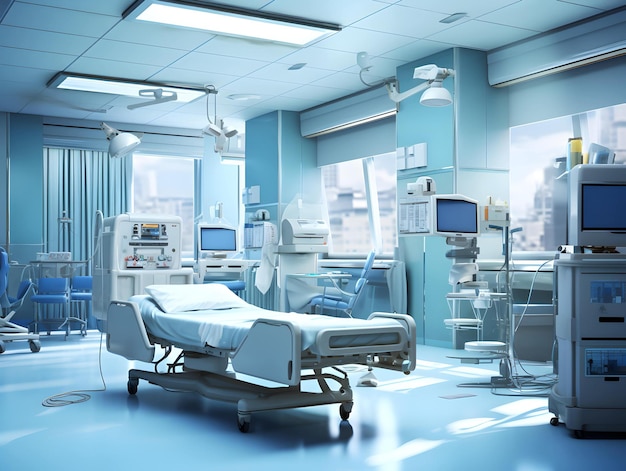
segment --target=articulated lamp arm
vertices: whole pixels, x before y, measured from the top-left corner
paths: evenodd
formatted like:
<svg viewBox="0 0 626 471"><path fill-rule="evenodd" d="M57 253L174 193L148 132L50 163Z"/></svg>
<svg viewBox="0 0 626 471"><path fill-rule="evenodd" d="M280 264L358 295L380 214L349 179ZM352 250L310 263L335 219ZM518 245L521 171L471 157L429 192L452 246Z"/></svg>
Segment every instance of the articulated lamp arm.
<svg viewBox="0 0 626 471"><path fill-rule="evenodd" d="M398 81L387 82L386 86L390 99L395 102L398 103L409 97L428 89L434 82L443 82L444 79L450 76L454 76L454 69L440 68L432 64L415 68L413 78L426 80L427 81L413 88L403 92L398 91Z"/></svg>

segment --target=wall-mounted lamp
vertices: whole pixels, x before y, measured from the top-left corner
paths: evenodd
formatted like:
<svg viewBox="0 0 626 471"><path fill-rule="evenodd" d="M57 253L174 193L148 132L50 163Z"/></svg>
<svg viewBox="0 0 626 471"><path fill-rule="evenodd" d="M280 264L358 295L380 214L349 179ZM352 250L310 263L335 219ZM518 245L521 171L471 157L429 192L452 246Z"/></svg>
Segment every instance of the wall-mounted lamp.
<svg viewBox="0 0 626 471"><path fill-rule="evenodd" d="M135 134L128 132L121 132L103 122L101 124L101 128L105 133L109 142L109 155L114 158L123 156L129 153L141 143L140 139Z"/></svg>
<svg viewBox="0 0 626 471"><path fill-rule="evenodd" d="M398 92L398 81L393 81L386 84L387 89L390 99L397 103L420 92L425 91L419 101L422 105L435 107L446 106L452 103L452 97L447 89L442 86L443 80L450 76L454 76L454 70L445 68L441 68L432 64L415 68L413 78L419 79L427 81L411 89L404 92Z"/></svg>

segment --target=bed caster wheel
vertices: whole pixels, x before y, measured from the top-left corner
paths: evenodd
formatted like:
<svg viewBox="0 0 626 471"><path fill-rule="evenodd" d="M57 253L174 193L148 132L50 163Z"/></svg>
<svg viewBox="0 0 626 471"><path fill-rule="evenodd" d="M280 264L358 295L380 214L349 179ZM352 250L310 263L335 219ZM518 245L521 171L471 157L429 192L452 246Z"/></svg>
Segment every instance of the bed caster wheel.
<svg viewBox="0 0 626 471"><path fill-rule="evenodd" d="M240 431L240 432L245 433L249 432L250 428L250 417L248 416L238 416L238 427Z"/></svg>
<svg viewBox="0 0 626 471"><path fill-rule="evenodd" d="M39 341L35 340L29 340L29 346L32 353L36 353L40 351L41 349L41 345Z"/></svg>
<svg viewBox="0 0 626 471"><path fill-rule="evenodd" d="M0 354L4 353L6 350L6 348L4 342L0 341Z"/></svg>
<svg viewBox="0 0 626 471"><path fill-rule="evenodd" d="M352 407L352 403L341 403L340 406L339 410L340 416L342 420L348 420L351 412Z"/></svg>
<svg viewBox="0 0 626 471"><path fill-rule="evenodd" d="M127 384L127 388L128 392L130 395L134 395L137 393L138 387L138 379L129 379Z"/></svg>
<svg viewBox="0 0 626 471"><path fill-rule="evenodd" d="M585 434L583 430L574 430L573 433L574 437L578 439L583 439L585 436Z"/></svg>
<svg viewBox="0 0 626 471"><path fill-rule="evenodd" d="M559 421L558 417L554 417L550 418L550 425L554 426L558 426L559 425Z"/></svg>

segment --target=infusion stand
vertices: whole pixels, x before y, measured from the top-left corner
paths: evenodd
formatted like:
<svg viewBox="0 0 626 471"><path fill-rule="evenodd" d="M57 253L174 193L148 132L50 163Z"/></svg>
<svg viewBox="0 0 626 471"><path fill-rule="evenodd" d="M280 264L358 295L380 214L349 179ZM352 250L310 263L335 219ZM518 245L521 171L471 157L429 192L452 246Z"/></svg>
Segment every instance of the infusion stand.
<svg viewBox="0 0 626 471"><path fill-rule="evenodd" d="M457 386L462 387L478 387L501 388L513 388L517 387L512 375L512 366L515 357L514 344L515 327L512 314L513 312L513 300L511 290L510 267L510 262L512 247L512 234L521 231L522 228L509 229L509 226L488 225L490 229L500 230L502 232L503 244L502 254L504 255L505 284L504 289L505 293L506 309L505 321L507 329L505 341L506 351L494 354L500 356L500 363L499 368L500 376L493 376L490 382L476 383L462 383Z"/></svg>

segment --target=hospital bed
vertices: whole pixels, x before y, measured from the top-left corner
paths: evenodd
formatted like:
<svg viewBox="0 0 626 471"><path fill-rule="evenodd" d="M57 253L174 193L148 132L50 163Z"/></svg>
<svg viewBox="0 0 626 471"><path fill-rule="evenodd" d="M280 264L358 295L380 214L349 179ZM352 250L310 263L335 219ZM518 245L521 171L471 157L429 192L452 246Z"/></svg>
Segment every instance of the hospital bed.
<svg viewBox="0 0 626 471"><path fill-rule="evenodd" d="M107 349L128 359L155 363L154 371L135 369L129 370L128 393L136 394L140 378L169 390L191 391L213 399L237 402L239 428L243 433L249 430L251 414L255 412L327 404L339 404L340 418L347 420L352 410L353 396L347 374L337 367L342 365L359 364L400 371L408 375L415 367L415 350L416 332L414 320L408 314L374 313L367 320L271 311L251 305L220 284L199 284L195 285L153 285L146 287L147 294L134 296L125 302L113 301L108 308L106 321ZM169 356L170 349L180 350L180 354L165 372L158 371L158 362L154 361L156 346L161 346ZM305 381L313 387L302 388Z"/></svg>

